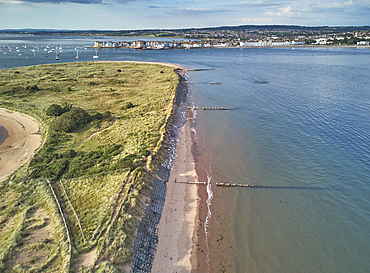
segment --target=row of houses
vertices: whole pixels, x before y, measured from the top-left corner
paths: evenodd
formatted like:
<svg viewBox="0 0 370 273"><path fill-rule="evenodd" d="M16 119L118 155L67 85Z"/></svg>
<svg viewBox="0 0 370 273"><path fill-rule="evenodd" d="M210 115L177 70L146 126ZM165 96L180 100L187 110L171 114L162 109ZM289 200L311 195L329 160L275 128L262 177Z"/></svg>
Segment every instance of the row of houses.
<svg viewBox="0 0 370 273"><path fill-rule="evenodd" d="M265 40L261 40L259 41L254 41L240 42L240 46L243 47L279 47L304 45L306 41L302 40L284 41Z"/></svg>
<svg viewBox="0 0 370 273"><path fill-rule="evenodd" d="M234 45L226 42L219 42L211 41L213 42L193 41L147 41L137 40L139 41L121 42L114 42L110 41L104 42L97 41L94 45L95 48L124 48L147 49L163 49L186 48L193 48L214 47L220 47L218 46L228 47Z"/></svg>
<svg viewBox="0 0 370 273"><path fill-rule="evenodd" d="M314 43L312 44L321 45L329 45L334 44L334 40L341 41L345 39L349 39L352 37L335 37L337 38L329 37L319 37L321 38L316 38ZM361 41L357 42L357 45L362 45L369 46L370 42L368 41L367 40L370 40L370 37L363 37L363 39L367 39L364 41Z"/></svg>
<svg viewBox="0 0 370 273"><path fill-rule="evenodd" d="M215 40L209 41L147 41L137 40L139 41L119 42L114 42L110 41L104 42L96 41L93 47L98 48L123 48L146 49L160 50L163 49L178 49L207 48L242 47L257 47L270 46L274 47L281 46L287 46L304 45L305 41L301 40L295 41L275 41L271 40L263 41L250 41L246 42L240 41L219 41Z"/></svg>

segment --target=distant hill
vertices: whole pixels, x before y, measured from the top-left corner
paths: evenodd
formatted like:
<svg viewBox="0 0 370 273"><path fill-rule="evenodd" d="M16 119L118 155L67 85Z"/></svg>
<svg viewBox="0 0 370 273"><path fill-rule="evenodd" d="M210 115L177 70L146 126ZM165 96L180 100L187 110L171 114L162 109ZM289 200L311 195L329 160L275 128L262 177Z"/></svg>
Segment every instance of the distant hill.
<svg viewBox="0 0 370 273"><path fill-rule="evenodd" d="M309 26L287 25L241 25L239 26L227 26L213 27L197 28L175 29L155 29L133 30L73 30L41 29L6 29L0 30L0 33L15 34L53 35L68 36L74 35L93 36L143 36L166 37L180 36L184 34L189 34L209 32L225 32L223 31L250 32L257 31L273 33L278 32L303 33L301 34L314 33L338 33L342 32L365 31L370 30L370 26Z"/></svg>

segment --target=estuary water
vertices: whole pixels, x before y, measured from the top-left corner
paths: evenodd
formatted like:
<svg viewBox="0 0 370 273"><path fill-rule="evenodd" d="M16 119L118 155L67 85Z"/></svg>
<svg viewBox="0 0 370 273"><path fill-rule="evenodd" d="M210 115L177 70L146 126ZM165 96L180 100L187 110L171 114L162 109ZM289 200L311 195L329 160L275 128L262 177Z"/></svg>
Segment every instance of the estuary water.
<svg viewBox="0 0 370 273"><path fill-rule="evenodd" d="M190 69L212 69L201 71L188 71L193 106L199 107L192 127L197 143L196 158L202 160L209 175L207 233L208 255L211 272L368 272L370 265L370 200L370 49L360 48L301 48L209 49L149 51L122 49L98 49L99 60L119 60L155 61L175 63ZM75 61L76 47L81 50L78 61L92 61L96 50L89 48L96 40L128 40L124 38L38 37L1 37L0 69L37 64ZM225 182L254 185L273 186L270 188L230 187L217 187L216 182ZM46 46L63 48L58 60L44 56ZM224 107L237 109L220 111L203 111L202 107ZM34 54L30 49L36 45L44 52ZM210 82L222 82L222 84L206 84Z"/></svg>
<svg viewBox="0 0 370 273"><path fill-rule="evenodd" d="M8 132L1 124L0 127L0 145L9 137Z"/></svg>

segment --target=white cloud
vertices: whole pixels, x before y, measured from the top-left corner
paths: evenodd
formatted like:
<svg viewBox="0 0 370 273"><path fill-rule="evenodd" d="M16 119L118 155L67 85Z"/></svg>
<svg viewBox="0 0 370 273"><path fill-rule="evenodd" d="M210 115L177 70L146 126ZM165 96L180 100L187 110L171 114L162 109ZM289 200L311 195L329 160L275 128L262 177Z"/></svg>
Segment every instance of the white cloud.
<svg viewBox="0 0 370 273"><path fill-rule="evenodd" d="M294 12L292 10L291 6L287 6L285 7L284 7L269 11L270 12L265 12L264 15L276 17L293 17L300 16L300 13Z"/></svg>
<svg viewBox="0 0 370 273"><path fill-rule="evenodd" d="M188 7L187 10L196 11L211 11L214 9L206 8L196 8Z"/></svg>

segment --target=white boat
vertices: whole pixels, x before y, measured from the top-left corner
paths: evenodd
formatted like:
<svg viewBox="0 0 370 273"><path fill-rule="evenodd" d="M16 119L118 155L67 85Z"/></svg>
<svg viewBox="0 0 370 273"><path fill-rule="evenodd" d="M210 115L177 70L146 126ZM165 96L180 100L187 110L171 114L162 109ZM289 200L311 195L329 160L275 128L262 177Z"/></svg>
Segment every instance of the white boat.
<svg viewBox="0 0 370 273"><path fill-rule="evenodd" d="M99 57L97 53L97 49L95 49L96 53L97 54L92 57L94 58L99 58Z"/></svg>

